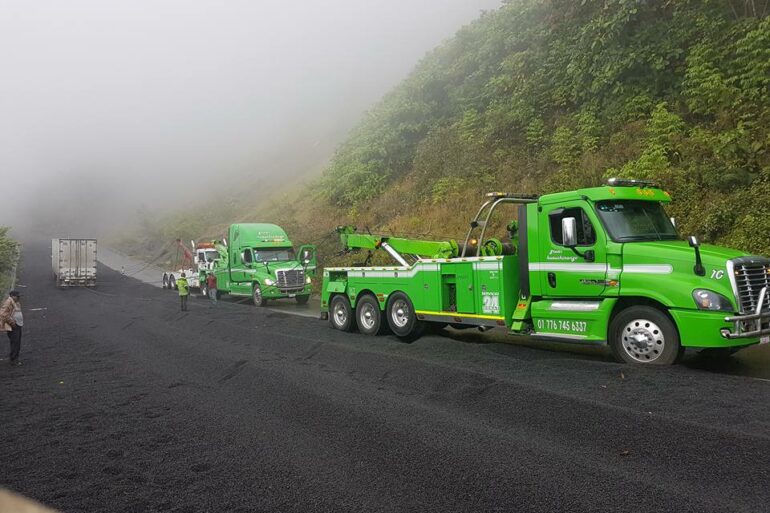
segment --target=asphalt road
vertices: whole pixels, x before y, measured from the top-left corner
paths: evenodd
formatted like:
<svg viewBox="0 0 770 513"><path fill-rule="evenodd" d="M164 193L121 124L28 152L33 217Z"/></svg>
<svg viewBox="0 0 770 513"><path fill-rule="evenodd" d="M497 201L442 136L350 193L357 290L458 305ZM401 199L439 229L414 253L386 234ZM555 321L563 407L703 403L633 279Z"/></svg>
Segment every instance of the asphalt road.
<svg viewBox="0 0 770 513"><path fill-rule="evenodd" d="M55 290L50 275L46 243L26 245L22 277L26 322L21 367L0 366L0 484L66 512L212 511L351 512L561 511L680 512L768 511L770 492L770 383L764 380L712 372L686 365L659 369L622 366L595 352L580 354L492 342L489 337L434 335L406 345L391 337L372 338L332 331L325 322L224 301L214 309L204 300L190 300L190 313L180 313L175 295L102 267L98 289Z"/></svg>

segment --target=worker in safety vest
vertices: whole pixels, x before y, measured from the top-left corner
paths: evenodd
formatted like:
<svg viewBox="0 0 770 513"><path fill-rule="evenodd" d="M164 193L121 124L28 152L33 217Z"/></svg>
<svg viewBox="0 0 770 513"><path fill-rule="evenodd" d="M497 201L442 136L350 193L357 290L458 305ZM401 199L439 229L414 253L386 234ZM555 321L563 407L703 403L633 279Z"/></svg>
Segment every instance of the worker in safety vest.
<svg viewBox="0 0 770 513"><path fill-rule="evenodd" d="M188 311L187 305L187 301L189 296L189 285L185 273L181 273L180 278L176 282L177 287L179 292L181 308L181 311Z"/></svg>

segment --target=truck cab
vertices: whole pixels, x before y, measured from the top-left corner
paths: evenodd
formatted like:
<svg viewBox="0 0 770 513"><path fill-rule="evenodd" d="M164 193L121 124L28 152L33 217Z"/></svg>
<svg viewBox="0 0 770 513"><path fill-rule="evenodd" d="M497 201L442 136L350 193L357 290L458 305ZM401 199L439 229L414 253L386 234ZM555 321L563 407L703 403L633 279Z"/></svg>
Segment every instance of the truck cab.
<svg viewBox="0 0 770 513"><path fill-rule="evenodd" d="M750 256L738 250L701 244L693 237L683 241L663 207L671 201L669 194L650 183L614 180L606 186L544 196L528 208L538 221L527 224L527 236L530 242L527 256L531 279L528 311L532 336L585 340L589 342L609 342L617 357L625 361L670 363L676 360L684 347L717 348L736 348L767 340L770 317L770 299L767 295L770 273L770 259Z"/></svg>
<svg viewBox="0 0 770 513"><path fill-rule="evenodd" d="M211 262L217 281L218 291L225 294L252 298L255 305L264 307L269 299L294 298L298 304L306 304L312 291L312 279L316 265L316 254L315 247L311 245L303 245L296 250L284 230L277 225L264 223L240 223L229 226L227 240L215 244L218 257Z"/></svg>
<svg viewBox="0 0 770 513"><path fill-rule="evenodd" d="M727 248L700 244L694 236L684 241L664 209L671 196L654 184L630 180L612 180L605 186L540 196L491 193L472 222L464 243L453 243L459 250L448 258L419 257L414 263L391 268L361 269L332 268L325 270L322 303L334 328L351 328L338 320L349 312L361 329L357 305L364 295L373 295L380 311L368 315L383 315L394 333L410 338L418 334L422 323L436 323L487 328L506 326L511 334L537 339L609 345L617 358L623 362L646 364L674 364L686 346L729 351L770 340L770 259ZM510 244L486 235L505 205L514 207L515 221L509 224ZM398 296L398 306L387 298ZM399 321L411 329L399 330Z"/></svg>

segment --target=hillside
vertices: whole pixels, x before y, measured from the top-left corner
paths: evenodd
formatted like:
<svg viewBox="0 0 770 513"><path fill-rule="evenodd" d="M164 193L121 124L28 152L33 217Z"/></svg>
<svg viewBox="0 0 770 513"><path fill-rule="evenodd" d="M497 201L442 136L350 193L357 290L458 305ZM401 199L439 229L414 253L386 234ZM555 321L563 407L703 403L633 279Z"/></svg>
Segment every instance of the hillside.
<svg viewBox="0 0 770 513"><path fill-rule="evenodd" d="M748 0L582 0L508 0L501 9L487 13L424 58L408 78L372 109L336 152L322 176L306 185L305 190L279 197L234 217L213 216L217 224L244 219L269 220L284 225L297 241L323 241L322 251L329 256L337 248L326 235L338 224L349 223L379 231L434 237L461 237L485 190L539 193L599 184L610 175L655 180L669 191L675 200L668 212L677 218L682 234L696 234L705 240L770 255L770 58L770 4Z"/></svg>

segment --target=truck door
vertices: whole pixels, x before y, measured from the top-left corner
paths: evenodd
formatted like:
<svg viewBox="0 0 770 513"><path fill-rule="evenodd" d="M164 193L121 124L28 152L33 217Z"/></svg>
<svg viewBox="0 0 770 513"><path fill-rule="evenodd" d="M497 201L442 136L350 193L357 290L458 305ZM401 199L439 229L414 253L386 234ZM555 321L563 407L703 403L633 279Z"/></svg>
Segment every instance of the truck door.
<svg viewBox="0 0 770 513"><path fill-rule="evenodd" d="M575 297L594 297L603 294L607 277L606 239L594 212L584 200L544 206L539 222L540 236L540 263L530 264L530 269L536 268L540 277L541 290L544 296ZM565 245L562 232L562 221L566 218L575 218L577 227L577 245L575 249L581 256Z"/></svg>
<svg viewBox="0 0 770 513"><path fill-rule="evenodd" d="M297 255L297 259L301 265L307 268L309 272L315 269L317 265L316 247L312 245L303 245L298 248Z"/></svg>
<svg viewBox="0 0 770 513"><path fill-rule="evenodd" d="M235 294L251 294L251 280L253 275L254 257L252 249L248 247L238 249L232 248L230 256L230 277L232 281L229 283L230 293Z"/></svg>

